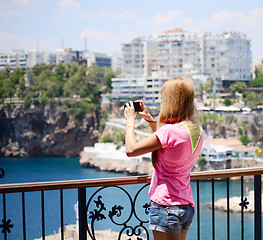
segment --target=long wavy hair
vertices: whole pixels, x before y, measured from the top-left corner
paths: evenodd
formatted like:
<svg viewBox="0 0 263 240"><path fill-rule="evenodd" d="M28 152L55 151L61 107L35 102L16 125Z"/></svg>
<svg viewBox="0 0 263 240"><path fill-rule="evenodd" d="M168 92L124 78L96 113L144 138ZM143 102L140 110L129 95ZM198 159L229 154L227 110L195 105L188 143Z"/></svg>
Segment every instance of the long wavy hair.
<svg viewBox="0 0 263 240"><path fill-rule="evenodd" d="M163 124L172 124L181 122L186 120L190 120L194 121L196 114L197 116L197 110L194 101L195 93L193 84L191 80L185 77L179 77L169 80L162 86L161 91L161 106L158 121L158 128ZM154 167L156 167L156 151L152 153L152 162Z"/></svg>

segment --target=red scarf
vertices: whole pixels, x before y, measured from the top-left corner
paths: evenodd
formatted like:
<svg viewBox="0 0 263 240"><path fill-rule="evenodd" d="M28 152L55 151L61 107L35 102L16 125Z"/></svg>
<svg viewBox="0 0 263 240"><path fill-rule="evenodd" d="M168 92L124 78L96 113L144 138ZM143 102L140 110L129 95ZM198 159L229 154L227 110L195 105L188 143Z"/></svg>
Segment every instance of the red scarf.
<svg viewBox="0 0 263 240"><path fill-rule="evenodd" d="M177 122L179 120L176 118L168 118L161 121L164 123L169 124L173 124Z"/></svg>

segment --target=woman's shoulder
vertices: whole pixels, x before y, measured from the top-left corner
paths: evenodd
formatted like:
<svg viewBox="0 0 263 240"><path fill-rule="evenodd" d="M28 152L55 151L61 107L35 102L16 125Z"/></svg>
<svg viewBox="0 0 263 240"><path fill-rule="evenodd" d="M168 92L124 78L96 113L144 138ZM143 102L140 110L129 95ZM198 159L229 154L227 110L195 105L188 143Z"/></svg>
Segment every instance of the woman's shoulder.
<svg viewBox="0 0 263 240"><path fill-rule="evenodd" d="M159 130L162 131L179 131L184 128L184 125L180 122L181 123L169 124L165 124L161 125L157 131Z"/></svg>

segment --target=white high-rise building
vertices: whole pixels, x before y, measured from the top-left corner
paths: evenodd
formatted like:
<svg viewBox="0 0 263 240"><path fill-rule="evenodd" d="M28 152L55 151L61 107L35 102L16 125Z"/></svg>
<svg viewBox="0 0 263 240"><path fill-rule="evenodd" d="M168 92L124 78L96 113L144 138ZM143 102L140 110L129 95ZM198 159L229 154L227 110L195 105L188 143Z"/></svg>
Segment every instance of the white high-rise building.
<svg viewBox="0 0 263 240"><path fill-rule="evenodd" d="M13 50L12 52L6 53L0 53L0 70L6 69L4 68L7 66L8 66L12 69L10 70L17 68L17 67L22 68L26 68L27 54L25 51L21 50Z"/></svg>
<svg viewBox="0 0 263 240"><path fill-rule="evenodd" d="M191 33L178 29L169 31L165 32L158 35L158 64L161 66L168 76L172 77L182 75L191 77L196 74L202 74L217 79L221 79L222 83L225 87L229 87L230 84L236 81L244 81L248 82L251 78L251 55L250 42L244 34L233 32L220 34L215 36L208 33Z"/></svg>
<svg viewBox="0 0 263 240"><path fill-rule="evenodd" d="M56 64L56 54L54 53L47 52L35 50L30 50L27 54L27 67L31 68L37 64L43 64L41 63L50 64Z"/></svg>
<svg viewBox="0 0 263 240"><path fill-rule="evenodd" d="M204 73L212 77L218 78L222 80L223 87L227 88L233 83L237 81L242 81L247 82L251 80L251 70L252 58L250 40L247 39L245 34L236 32L231 32L213 36L208 34L205 39L205 49L204 53L205 59Z"/></svg>
<svg viewBox="0 0 263 240"><path fill-rule="evenodd" d="M122 44L122 48L123 66L122 75L126 77L139 77L146 76L150 75L152 67L153 67L156 62L157 56L157 41L153 38L138 37L131 42Z"/></svg>
<svg viewBox="0 0 263 240"><path fill-rule="evenodd" d="M129 78L134 80L144 78L144 99L155 101L159 101L160 89L163 83L163 79L170 79L179 76L187 76L197 81L203 81L203 79L213 78L215 83L214 91L219 91L223 88L229 88L230 84L239 81L247 82L251 80L251 49L250 42L243 33L231 32L215 35L200 32L196 33L192 32L187 32L181 29L174 29L157 34L149 38L137 38L129 43L122 44L123 67L122 78L125 82ZM127 93L128 86L121 88L121 78L114 80L113 93L117 94L115 87L121 93L124 89ZM198 88L198 82L194 85Z"/></svg>
<svg viewBox="0 0 263 240"><path fill-rule="evenodd" d="M5 69L5 68L8 64L8 57L9 59L8 54L2 53L0 53L0 54L0 71Z"/></svg>
<svg viewBox="0 0 263 240"><path fill-rule="evenodd" d="M111 58L111 65L112 71L119 73L121 73L121 72L123 68L123 62L122 55L120 54L116 53L112 55Z"/></svg>
<svg viewBox="0 0 263 240"><path fill-rule="evenodd" d="M44 62L44 52L42 51L35 50L31 50L28 52L27 61L27 67L31 68L37 64L45 63Z"/></svg>

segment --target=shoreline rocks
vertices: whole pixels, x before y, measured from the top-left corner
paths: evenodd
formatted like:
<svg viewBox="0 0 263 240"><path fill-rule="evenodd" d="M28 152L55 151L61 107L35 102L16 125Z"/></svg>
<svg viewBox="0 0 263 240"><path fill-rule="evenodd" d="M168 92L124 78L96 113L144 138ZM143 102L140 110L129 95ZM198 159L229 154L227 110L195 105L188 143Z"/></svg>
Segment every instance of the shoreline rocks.
<svg viewBox="0 0 263 240"><path fill-rule="evenodd" d="M244 212L247 213L254 213L254 191L249 191L249 194L246 196L244 196L245 203L249 203L245 205L248 207L246 208L244 208ZM229 199L230 206L229 207L230 212L241 212L241 206L239 205L241 202L241 198L240 196L236 197L236 196ZM227 198L222 198L215 201L214 205L216 210L227 211ZM212 203L208 204L209 208L212 208ZM262 205L263 203L263 198L262 200ZM246 197L246 201L245 199Z"/></svg>
<svg viewBox="0 0 263 240"><path fill-rule="evenodd" d="M75 224L71 224L73 225L68 225L64 226L64 239L67 240L78 240L79 238L79 233L77 228ZM119 233L117 232L112 231L111 229L106 229L108 230L97 230L95 231L96 239L99 240L118 239ZM45 237L46 240L60 240L61 238L61 234L59 229L58 233L54 231L54 232L52 235L46 236ZM41 238L36 238L33 240L42 240L42 236ZM89 236L88 234L88 239L92 239Z"/></svg>
<svg viewBox="0 0 263 240"><path fill-rule="evenodd" d="M129 174L136 174L143 175L145 174L150 175L152 172L151 154L146 154L141 156L135 157L127 157L125 149L125 146L121 146L119 149L116 145L112 143L97 143L92 147L85 147L81 153L80 164L85 167L93 167L97 168L102 171L125 172Z"/></svg>

